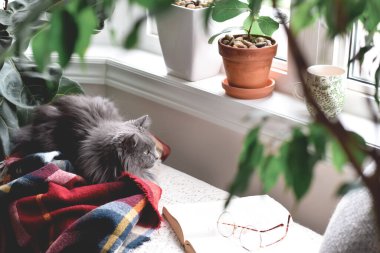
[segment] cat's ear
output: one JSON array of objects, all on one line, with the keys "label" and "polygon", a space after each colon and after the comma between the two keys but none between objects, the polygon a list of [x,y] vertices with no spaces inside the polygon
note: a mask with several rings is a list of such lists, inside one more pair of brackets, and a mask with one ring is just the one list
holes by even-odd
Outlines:
[{"label": "cat's ear", "polygon": [[135,148],[137,146],[139,139],[136,133],[127,136],[123,135],[120,135],[116,137],[113,139],[113,143],[119,151],[127,149],[128,150]]},{"label": "cat's ear", "polygon": [[125,137],[123,141],[121,142],[121,146],[123,149],[127,149],[128,150],[132,149],[136,147],[139,139],[138,138],[137,134],[132,134],[129,136]]},{"label": "cat's ear", "polygon": [[148,129],[149,128],[151,124],[151,120],[149,116],[148,115],[144,115],[146,116],[143,116],[137,119],[129,121],[128,122],[133,124],[137,127],[142,127],[146,129]]}]

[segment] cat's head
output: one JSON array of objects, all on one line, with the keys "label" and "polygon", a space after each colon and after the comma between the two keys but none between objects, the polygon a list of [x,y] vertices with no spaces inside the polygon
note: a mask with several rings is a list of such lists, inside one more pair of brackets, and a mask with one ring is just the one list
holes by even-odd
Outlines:
[{"label": "cat's head", "polygon": [[124,171],[126,171],[143,178],[153,179],[149,169],[153,167],[159,159],[159,156],[157,152],[155,143],[151,137],[151,135],[148,130],[151,123],[150,117],[146,115],[137,119],[125,122],[125,129],[117,134],[114,139],[114,145],[116,145],[116,149]]}]

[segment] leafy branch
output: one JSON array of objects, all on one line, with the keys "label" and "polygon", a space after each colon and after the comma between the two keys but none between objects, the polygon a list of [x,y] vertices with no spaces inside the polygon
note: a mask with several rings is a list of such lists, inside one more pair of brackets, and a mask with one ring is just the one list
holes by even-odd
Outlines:
[{"label": "leafy branch", "polygon": [[[290,51],[295,61],[298,77],[302,84],[306,100],[311,104],[315,111],[314,122],[309,124],[305,127],[293,129],[293,133],[290,139],[282,143],[275,153],[265,151],[264,145],[259,141],[259,136],[262,125],[253,128],[247,136],[239,160],[239,170],[229,189],[230,194],[227,205],[232,195],[242,193],[247,189],[251,177],[255,172],[259,174],[264,190],[269,191],[275,184],[281,173],[285,178],[286,186],[291,188],[297,200],[301,199],[306,193],[310,187],[313,174],[313,169],[318,162],[325,159],[327,151],[331,150],[333,165],[340,171],[347,162],[351,163],[353,168],[360,177],[372,196],[378,228],[380,224],[380,151],[367,146],[363,138],[357,134],[346,130],[338,119],[330,120],[320,109],[306,84],[305,75],[308,66],[292,31],[298,31],[311,24],[323,15],[328,25],[330,37],[349,32],[354,22],[363,21],[363,14],[366,18],[364,26],[370,36],[366,36],[366,45],[352,58],[351,62],[358,60],[362,64],[365,54],[374,47],[373,42],[373,35],[379,32],[377,27],[380,22],[379,15],[367,14],[369,6],[373,8],[380,7],[380,3],[375,6],[375,1],[369,1],[359,8],[358,6],[336,5],[340,1],[324,2],[317,0],[308,0],[306,1],[295,1],[293,17],[292,30],[284,25],[288,38]],[[363,160],[368,157],[377,164],[374,174],[368,175],[363,173]],[[375,72],[375,101],[379,104],[378,91],[380,75],[380,65]],[[331,19],[331,8],[340,9],[339,15],[348,14],[347,19]],[[379,124],[378,111],[368,102],[374,124]],[[287,20],[281,14],[277,6],[277,1],[273,0],[273,5],[277,11],[282,24]],[[357,187],[357,185],[346,184],[339,189],[343,191]]]},{"label": "leafy branch", "polygon": [[[239,164],[239,170],[230,190],[231,194],[240,193],[246,189],[250,177],[254,171],[259,171],[265,190],[269,190],[280,173],[284,173],[287,186],[292,188],[295,195],[298,200],[303,197],[310,185],[314,165],[325,156],[326,146],[329,141],[333,154],[333,163],[339,170],[347,162],[351,163],[353,168],[360,177],[372,196],[378,228],[380,226],[380,155],[379,151],[366,145],[364,139],[355,133],[346,130],[338,119],[330,120],[320,109],[306,84],[305,75],[308,65],[291,30],[285,25],[285,30],[288,36],[290,50],[295,62],[299,80],[301,81],[306,99],[315,110],[315,123],[308,124],[306,132],[296,127],[290,140],[282,144],[278,155],[263,155],[261,143],[257,141],[260,126],[253,129],[247,137],[243,149]],[[360,19],[360,15],[354,11],[348,20],[335,20],[328,20],[331,16],[326,18],[330,29],[329,34],[333,36],[346,32],[353,23]],[[366,157],[372,158],[376,165],[375,173],[368,175],[363,173],[363,162]],[[303,8],[314,6],[317,0],[303,2],[299,1],[294,2]],[[318,7],[325,11],[325,15],[331,12],[329,3],[319,3]],[[308,8],[298,12],[297,16],[307,17],[303,12],[309,12],[313,8]],[[339,6],[333,6],[337,8],[347,9],[347,5]],[[376,16],[376,26],[371,27],[377,31],[376,27],[379,21]],[[277,10],[277,1],[273,0],[273,5]],[[373,116],[377,115],[377,111],[372,111]],[[261,154],[257,155],[255,149],[259,150]],[[251,155],[245,155],[248,149]],[[278,16],[285,22],[284,17]],[[374,123],[378,122],[374,116]],[[326,137],[331,135],[334,139],[330,138]],[[378,86],[378,77],[376,81]]]}]

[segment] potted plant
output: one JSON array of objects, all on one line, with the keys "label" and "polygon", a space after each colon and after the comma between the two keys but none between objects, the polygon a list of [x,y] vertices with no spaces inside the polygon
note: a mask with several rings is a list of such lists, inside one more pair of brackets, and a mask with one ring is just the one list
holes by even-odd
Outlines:
[{"label": "potted plant", "polygon": [[167,11],[157,16],[157,26],[159,38],[163,56],[167,69],[168,74],[190,81],[195,81],[216,75],[220,70],[222,62],[213,45],[207,43],[209,37],[217,31],[216,22],[210,22],[207,30],[204,25],[205,15],[208,11],[208,7],[212,4],[207,0],[188,1],[190,0],[179,0],[170,6]]},{"label": "potted plant", "polygon": [[[274,88],[275,83],[273,79],[269,79],[269,74],[273,58],[276,54],[277,50],[277,43],[274,39],[270,37],[279,27],[279,23],[268,16],[260,16],[260,12],[262,1],[249,0],[247,4],[238,0],[222,0],[215,2],[211,15],[212,19],[218,22],[222,22],[235,17],[243,13],[249,13],[248,17],[243,21],[243,26],[237,28],[246,32],[244,34],[228,35],[218,40],[219,52],[223,59],[224,66],[226,71],[227,79],[223,80],[223,87],[228,95],[239,98],[248,99],[264,97],[270,95]],[[224,33],[228,33],[236,29],[236,27],[226,29],[210,38],[209,43],[212,43],[216,37]]]}]

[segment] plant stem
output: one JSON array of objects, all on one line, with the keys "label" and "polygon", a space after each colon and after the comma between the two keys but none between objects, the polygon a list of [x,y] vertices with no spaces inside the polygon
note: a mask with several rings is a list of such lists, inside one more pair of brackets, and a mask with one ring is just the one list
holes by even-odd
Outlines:
[{"label": "plant stem", "polygon": [[8,0],[4,0],[4,4],[3,9],[6,10],[7,10],[8,6]]},{"label": "plant stem", "polygon": [[248,39],[252,42],[251,30],[254,22],[255,22],[255,16],[254,18],[253,13],[250,13],[251,16],[252,14],[253,19],[252,17],[252,21],[248,30]]}]

